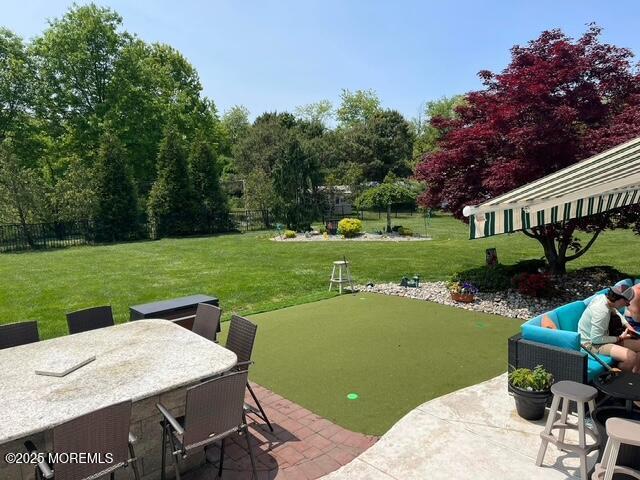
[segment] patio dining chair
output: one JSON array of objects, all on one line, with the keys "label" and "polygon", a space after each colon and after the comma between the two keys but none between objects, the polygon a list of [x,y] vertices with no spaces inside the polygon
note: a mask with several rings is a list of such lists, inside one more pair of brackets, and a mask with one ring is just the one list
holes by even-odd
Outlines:
[{"label": "patio dining chair", "polygon": [[185,409],[185,416],[176,418],[161,403],[155,404],[163,416],[162,425],[163,432],[162,443],[161,479],[166,480],[166,449],[169,442],[174,465],[176,480],[180,480],[180,458],[185,458],[192,452],[219,441],[221,442],[218,476],[221,476],[224,458],[224,442],[228,436],[237,433],[245,436],[252,467],[253,478],[257,479],[256,465],[243,406],[245,385],[247,381],[248,370],[228,373],[187,389]]},{"label": "patio dining chair", "polygon": [[69,333],[74,334],[115,325],[111,306],[100,306],[98,307],[93,307],[69,313],[66,315],[68,325]]},{"label": "patio dining chair", "polygon": [[0,325],[0,349],[10,348],[16,346],[32,343],[39,341],[39,335],[37,321],[28,321],[26,322],[20,322],[3,325]]},{"label": "patio dining chair", "polygon": [[216,338],[219,327],[222,311],[219,307],[209,304],[201,303],[198,304],[192,329],[193,332],[213,342],[217,343],[217,338]]},{"label": "patio dining chair", "polygon": [[[86,414],[53,428],[52,454],[64,459],[67,454],[80,452],[87,457],[74,462],[66,461],[50,464],[44,459],[35,466],[35,479],[76,480],[86,480],[100,478],[107,475],[114,480],[116,470],[132,466],[136,480],[140,480],[133,444],[136,438],[129,432],[132,407],[132,401],[125,401]],[[27,441],[24,445],[29,453],[38,458],[38,449],[32,441]]]},{"label": "patio dining chair", "polygon": [[[233,315],[231,320],[226,344],[226,348],[236,354],[238,362],[236,366],[237,370],[248,370],[248,366],[251,362],[251,358],[257,330],[257,326],[244,317]],[[257,416],[266,422],[269,429],[273,432],[274,430],[263,408],[247,380],[246,386],[256,405],[257,409],[249,404],[245,403],[244,406],[246,412]]]}]

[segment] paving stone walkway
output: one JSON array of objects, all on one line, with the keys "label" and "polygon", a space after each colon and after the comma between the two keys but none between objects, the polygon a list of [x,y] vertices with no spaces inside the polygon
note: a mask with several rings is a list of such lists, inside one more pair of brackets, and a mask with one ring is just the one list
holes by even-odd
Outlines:
[{"label": "paving stone walkway", "polygon": [[[349,431],[274,393],[258,384],[251,384],[274,428],[273,434],[259,418],[249,418],[249,424],[260,480],[312,480],[323,476],[347,464],[375,443],[378,438]],[[244,437],[235,436],[227,441],[222,479],[227,480],[251,479],[250,460],[246,450],[246,441]],[[211,463],[195,472],[184,476],[184,480],[212,480],[217,478],[218,446],[210,447],[207,454]],[[252,403],[251,398],[247,393],[247,402]]]}]

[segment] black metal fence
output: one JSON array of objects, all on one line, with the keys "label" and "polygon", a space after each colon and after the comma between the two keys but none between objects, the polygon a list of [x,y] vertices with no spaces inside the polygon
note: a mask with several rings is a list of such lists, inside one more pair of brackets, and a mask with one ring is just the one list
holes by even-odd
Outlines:
[{"label": "black metal fence", "polygon": [[[387,210],[378,209],[376,210],[355,210],[350,207],[340,206],[334,206],[331,210],[323,213],[321,219],[323,223],[333,220],[339,220],[343,218],[358,218],[362,220],[378,220],[386,218]],[[392,207],[391,214],[393,218],[397,218],[417,215],[419,211],[414,207],[410,207],[398,205]]]},{"label": "black metal fence", "polygon": [[0,225],[0,252],[42,248],[55,248],[92,243],[94,236],[94,228],[90,221],[76,221],[74,222],[28,224],[24,225],[18,224]]},{"label": "black metal fence", "polygon": [[245,231],[251,231],[264,230],[273,228],[274,217],[269,210],[247,210],[245,211],[238,211],[230,212],[230,219],[233,226],[232,230]]},{"label": "black metal fence", "polygon": [[[96,229],[94,223],[90,221],[82,221],[28,224],[12,224],[0,225],[0,252],[7,252],[34,249],[59,248],[77,245],[92,244],[96,242]],[[202,235],[238,231],[242,232],[274,229],[276,220],[271,212],[267,210],[247,210],[229,212],[228,222],[216,221],[209,222],[205,225],[201,225],[196,234]],[[360,211],[335,208],[330,212],[325,212],[319,220],[323,223],[348,217],[359,218],[363,220],[378,220],[386,217],[386,211]],[[416,213],[415,209],[399,208],[394,208],[391,213],[395,218],[407,216],[412,216]],[[150,238],[150,228],[143,228],[140,239]]]},{"label": "black metal fence", "polygon": [[[96,231],[95,224],[90,221],[85,220],[81,221],[28,224],[10,224],[0,225],[0,252],[22,251],[23,250],[57,248],[96,243]],[[229,212],[228,220],[213,220],[200,225],[193,235],[201,235],[241,231],[252,231],[272,228],[272,217],[269,211],[242,211],[242,212]],[[140,239],[150,238],[151,231],[147,226],[143,226]]]}]

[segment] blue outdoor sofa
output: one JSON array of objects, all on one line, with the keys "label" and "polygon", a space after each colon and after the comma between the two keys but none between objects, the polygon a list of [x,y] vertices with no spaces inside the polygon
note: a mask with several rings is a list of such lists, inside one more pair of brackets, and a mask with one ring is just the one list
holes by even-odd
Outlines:
[{"label": "blue outdoor sofa", "polygon": [[[542,365],[553,374],[556,382],[562,380],[570,380],[582,383],[591,383],[594,378],[605,371],[605,367],[589,356],[580,346],[580,336],[577,330],[580,317],[594,295],[584,300],[580,300],[559,307],[550,312],[535,317],[524,323],[521,327],[521,332],[508,340],[508,352],[509,368],[533,368],[538,365]],[[557,329],[543,328],[541,324],[545,314],[557,325]],[[599,355],[600,359],[611,366],[615,361],[609,356]],[[630,279],[626,279],[615,284],[632,286],[634,282]],[[605,289],[596,293],[604,293]],[[640,278],[635,283],[640,283]]]}]

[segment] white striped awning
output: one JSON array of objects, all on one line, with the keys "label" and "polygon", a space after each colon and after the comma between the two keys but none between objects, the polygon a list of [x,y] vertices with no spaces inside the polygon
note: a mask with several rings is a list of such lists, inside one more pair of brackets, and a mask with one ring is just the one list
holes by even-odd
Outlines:
[{"label": "white striped awning", "polygon": [[462,212],[469,218],[471,239],[484,237],[521,230],[609,211],[629,205],[640,203],[640,136],[573,165],[476,206],[466,206]]}]

